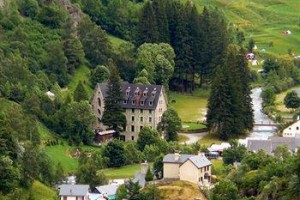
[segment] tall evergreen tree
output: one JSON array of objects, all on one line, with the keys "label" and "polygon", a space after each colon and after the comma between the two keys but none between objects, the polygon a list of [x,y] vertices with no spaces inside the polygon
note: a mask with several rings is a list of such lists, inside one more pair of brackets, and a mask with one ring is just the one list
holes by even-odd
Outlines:
[{"label": "tall evergreen tree", "polygon": [[112,128],[117,132],[121,131],[125,128],[126,124],[126,118],[124,114],[124,110],[122,109],[120,104],[123,99],[122,97],[121,90],[121,86],[119,74],[117,67],[113,64],[111,62],[110,67],[110,76],[108,82],[107,97],[106,95],[105,102],[104,111],[102,120],[103,124]]},{"label": "tall evergreen tree", "polygon": [[170,40],[169,36],[170,37],[168,21],[166,11],[166,3],[165,1],[157,0],[153,0],[153,10],[155,15],[157,26],[158,34],[158,38],[157,42],[161,42],[168,43]]},{"label": "tall evergreen tree", "polygon": [[147,1],[143,7],[141,11],[141,14],[139,22],[137,28],[137,35],[136,42],[137,46],[139,46],[144,43],[154,43],[158,41],[159,35],[156,18],[155,19],[155,14],[153,9],[152,2],[148,1]]},{"label": "tall evergreen tree", "polygon": [[64,27],[64,32],[63,37],[64,41],[63,46],[64,53],[68,61],[67,62],[67,69],[68,73],[72,74],[75,68],[76,69],[78,67],[83,63],[85,54],[84,55],[83,47],[80,41],[76,36],[76,31],[74,27],[73,23],[70,18],[66,23]]},{"label": "tall evergreen tree", "polygon": [[201,35],[202,39],[201,48],[201,56],[200,58],[202,62],[200,73],[201,80],[200,85],[204,84],[203,83],[211,81],[218,66],[222,65],[223,60],[222,58],[229,44],[229,34],[226,21],[224,16],[219,10],[215,9],[208,9],[205,6],[201,16],[200,25]]},{"label": "tall evergreen tree", "polygon": [[83,81],[80,81],[77,86],[74,92],[74,100],[78,102],[85,100],[88,100],[88,94],[82,82]]},{"label": "tall evergreen tree", "polygon": [[221,139],[226,140],[237,137],[253,127],[253,115],[251,103],[249,84],[249,73],[247,73],[247,66],[242,58],[244,54],[241,54],[241,52],[235,45],[230,45],[227,53],[225,56],[224,65],[215,73],[215,77],[212,83],[211,94],[209,98],[207,117],[208,126],[211,132],[216,132]]}]

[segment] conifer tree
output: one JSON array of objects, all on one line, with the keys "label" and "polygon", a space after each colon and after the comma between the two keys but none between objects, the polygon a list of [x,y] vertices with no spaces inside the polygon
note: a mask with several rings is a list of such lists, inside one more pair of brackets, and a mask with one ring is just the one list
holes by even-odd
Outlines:
[{"label": "conifer tree", "polygon": [[120,104],[123,99],[122,97],[121,90],[121,86],[119,73],[117,68],[114,64],[110,63],[110,76],[108,82],[107,97],[106,95],[105,102],[104,111],[102,120],[103,124],[112,128],[117,132],[121,131],[125,128],[126,124],[126,118],[124,114],[123,115],[124,110],[122,109]]},{"label": "conifer tree", "polygon": [[137,28],[137,37],[136,42],[137,46],[139,46],[144,43],[154,43],[158,41],[159,35],[157,24],[152,4],[152,2],[148,1],[147,1],[143,7],[141,11],[141,14],[139,22]]},{"label": "conifer tree", "polygon": [[253,115],[249,85],[249,72],[247,68],[246,61],[243,60],[243,56],[236,46],[230,45],[225,56],[224,65],[219,68],[212,83],[211,93],[208,104],[207,120],[208,126],[211,132],[217,133],[220,139],[227,140],[231,138],[235,138],[245,133],[253,127]]},{"label": "conifer tree", "polygon": [[84,55],[83,47],[80,41],[76,36],[76,31],[74,27],[73,23],[70,18],[66,23],[64,27],[64,32],[63,37],[64,41],[63,45],[64,47],[64,53],[68,61],[67,62],[67,69],[68,73],[72,74],[75,68],[76,69],[78,67],[83,63],[85,54]]},{"label": "conifer tree", "polygon": [[153,9],[155,16],[157,24],[158,35],[158,39],[157,42],[161,42],[168,43],[170,40],[170,35],[169,31],[168,22],[166,11],[166,5],[165,1],[158,0],[154,0],[153,3]]},{"label": "conifer tree", "polygon": [[78,102],[85,100],[88,100],[88,94],[82,82],[83,81],[80,81],[77,86],[74,92],[74,99],[77,103]]}]

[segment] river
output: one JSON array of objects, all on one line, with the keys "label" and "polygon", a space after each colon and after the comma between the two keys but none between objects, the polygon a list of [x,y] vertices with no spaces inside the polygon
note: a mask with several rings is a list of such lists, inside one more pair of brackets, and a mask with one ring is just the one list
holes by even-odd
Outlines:
[{"label": "river", "polygon": [[[254,118],[255,124],[259,124],[274,123],[269,117],[262,112],[262,98],[260,97],[262,92],[262,88],[256,88],[252,89],[252,94],[251,94],[253,106],[254,114]],[[254,126],[253,130],[250,136],[251,137],[259,138],[264,139],[268,138],[269,136],[273,136],[276,131],[277,130],[273,127],[267,126]]]}]

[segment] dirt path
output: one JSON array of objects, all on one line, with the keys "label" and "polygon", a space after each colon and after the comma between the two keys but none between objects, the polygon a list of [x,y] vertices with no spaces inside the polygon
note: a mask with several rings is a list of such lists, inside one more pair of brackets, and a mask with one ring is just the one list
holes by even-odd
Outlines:
[{"label": "dirt path", "polygon": [[184,143],[188,144],[192,144],[197,142],[206,135],[209,133],[207,132],[203,132],[201,133],[179,133],[179,135],[183,135],[187,137],[188,137],[188,141],[182,142],[180,143],[184,144]]}]

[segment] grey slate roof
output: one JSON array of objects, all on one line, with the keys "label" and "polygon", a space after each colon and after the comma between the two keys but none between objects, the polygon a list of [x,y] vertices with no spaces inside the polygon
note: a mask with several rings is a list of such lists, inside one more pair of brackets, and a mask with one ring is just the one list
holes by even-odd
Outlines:
[{"label": "grey slate roof", "polygon": [[89,185],[78,185],[64,184],[59,186],[60,190],[59,192],[59,196],[83,196],[87,195],[87,194],[89,190]]},{"label": "grey slate roof", "polygon": [[275,151],[277,147],[281,145],[286,145],[290,151],[295,151],[295,149],[300,147],[300,138],[292,137],[283,137],[273,136],[275,137],[271,137],[267,140],[248,140],[247,146],[248,150],[254,151],[256,152],[260,150],[264,150],[266,153],[271,154]]},{"label": "grey slate roof", "polygon": [[163,159],[163,163],[177,163],[181,165],[187,161],[188,160],[189,160],[198,168],[199,168],[211,165],[211,162],[203,155],[198,155],[180,154],[180,155],[178,160],[175,160],[175,154],[167,154]]},{"label": "grey slate roof", "polygon": [[119,186],[120,185],[111,184],[109,185],[105,185],[96,187],[96,188],[100,194],[105,194],[109,196],[111,195],[115,195]]},{"label": "grey slate roof", "polygon": [[136,173],[134,178],[133,181],[134,182],[136,183],[137,181],[139,183],[140,187],[144,188],[146,184],[145,175],[146,177],[146,175],[140,172],[139,172],[137,173]]},{"label": "grey slate roof", "polygon": [[[147,109],[151,110],[156,108],[158,104],[158,102],[159,96],[163,88],[161,85],[145,85],[131,84],[127,82],[121,82],[121,90],[123,97],[124,100],[127,100],[127,103],[121,102],[122,109],[123,108],[129,108],[127,109],[134,108]],[[107,92],[108,86],[107,82],[105,82],[97,85],[101,86],[100,87],[101,93],[103,94],[104,98],[107,96]],[[136,92],[138,92],[138,95],[136,95]],[[151,100],[152,104],[149,103]],[[134,101],[134,104],[131,102]],[[128,96],[127,94],[128,91]],[[144,95],[145,92],[145,97]],[[142,103],[143,100],[143,105]]]}]

